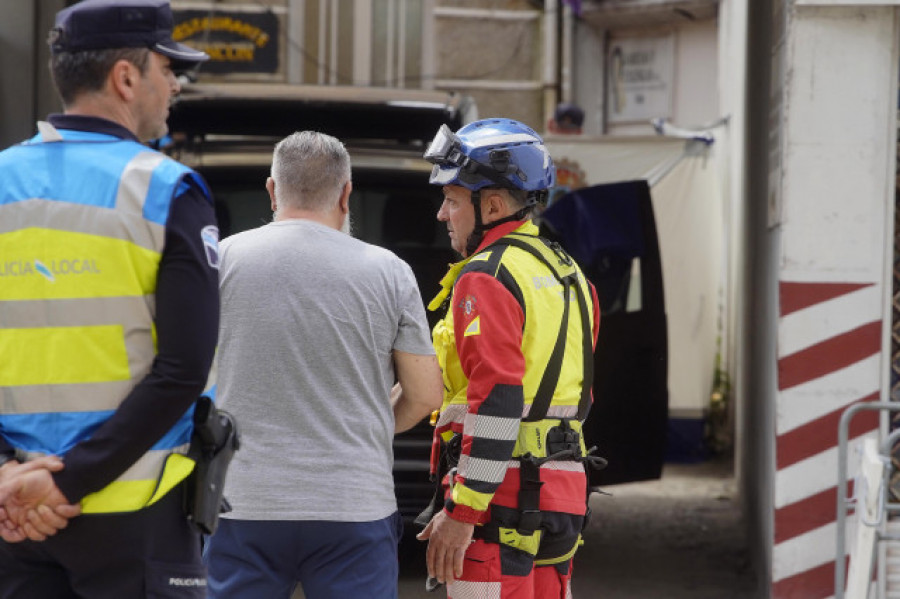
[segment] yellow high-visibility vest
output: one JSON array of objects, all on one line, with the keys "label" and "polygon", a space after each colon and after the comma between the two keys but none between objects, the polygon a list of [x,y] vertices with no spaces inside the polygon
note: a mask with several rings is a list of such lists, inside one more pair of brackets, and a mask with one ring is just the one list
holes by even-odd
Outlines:
[{"label": "yellow high-visibility vest", "polygon": [[[0,168],[4,181],[0,194],[0,396],[0,432],[8,442],[30,455],[62,455],[104,423],[136,384],[148,374],[157,351],[154,325],[156,280],[165,240],[165,226],[173,198],[190,185],[211,199],[204,183],[190,169],[136,142],[98,133],[56,130],[43,123],[42,134],[0,153]],[[135,511],[155,502],[191,472],[194,462],[185,456],[193,427],[189,413],[114,482],[82,499],[83,513]]]}]

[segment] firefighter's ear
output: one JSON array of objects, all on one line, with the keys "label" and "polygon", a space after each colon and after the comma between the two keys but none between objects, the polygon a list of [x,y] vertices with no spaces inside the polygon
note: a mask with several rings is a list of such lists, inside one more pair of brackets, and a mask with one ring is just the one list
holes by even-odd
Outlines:
[{"label": "firefighter's ear", "polygon": [[482,190],[482,199],[481,197],[483,221],[489,223],[507,216],[507,207],[503,193],[499,190],[491,189],[489,190]]}]

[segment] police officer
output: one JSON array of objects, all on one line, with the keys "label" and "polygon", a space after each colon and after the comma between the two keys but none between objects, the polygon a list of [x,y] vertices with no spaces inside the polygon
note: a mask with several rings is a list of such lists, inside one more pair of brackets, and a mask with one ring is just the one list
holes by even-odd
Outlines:
[{"label": "police officer", "polygon": [[569,256],[557,246],[541,238],[529,215],[543,201],[556,176],[552,161],[538,134],[515,120],[495,118],[467,124],[455,134],[443,125],[424,156],[435,165],[429,182],[442,186],[444,199],[436,218],[446,223],[453,248],[463,256],[442,281],[443,288],[428,308],[434,309],[448,301],[447,314],[432,333],[444,380],[444,400],[435,431],[441,456],[436,459],[445,490],[443,505],[418,537],[428,541],[427,562],[429,576],[447,584],[450,597],[569,597],[572,562],[586,514],[587,481],[584,463],[594,460],[587,452],[579,430],[591,402],[592,352],[599,326],[599,307],[595,291]]},{"label": "police officer", "polygon": [[[0,415],[0,454],[7,463],[0,481],[0,518],[6,522],[0,531],[0,598],[92,597],[203,597],[206,583],[197,535],[189,526],[182,507],[183,483],[194,465],[185,455],[192,432],[191,406],[204,387],[215,348],[218,323],[217,231],[211,194],[198,174],[143,144],[166,134],[169,103],[180,88],[175,73],[209,57],[172,40],[173,16],[167,0],[84,0],[59,12],[49,38],[52,76],[65,110],[38,124],[38,135],[0,153],[0,253],[6,266],[0,290],[0,391],[4,398]],[[15,464],[54,455],[62,458],[63,470],[28,470]],[[83,514],[71,518],[66,529],[41,541],[49,527],[59,528],[77,503]]]}]

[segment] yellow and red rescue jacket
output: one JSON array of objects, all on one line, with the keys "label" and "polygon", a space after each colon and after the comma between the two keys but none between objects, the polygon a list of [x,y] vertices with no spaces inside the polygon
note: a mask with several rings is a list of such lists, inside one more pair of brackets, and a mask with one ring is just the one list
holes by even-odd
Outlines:
[{"label": "yellow and red rescue jacket", "polygon": [[[539,230],[528,220],[500,225],[487,233],[482,244],[471,257],[453,266],[442,281],[443,289],[428,307],[435,311],[450,295],[448,313],[434,328],[433,341],[443,374],[445,395],[434,435],[446,441],[455,435],[462,435],[460,457],[455,478],[445,508],[456,520],[477,523],[486,522],[490,503],[517,508],[519,484],[518,457],[530,452],[534,457],[545,457],[544,437],[548,428],[558,425],[561,419],[577,419],[584,378],[584,330],[591,331],[593,348],[599,328],[599,305],[595,290],[574,263],[564,268],[574,269],[583,297],[591,297],[590,325],[585,328],[574,288],[569,295],[570,306],[562,365],[545,420],[525,422],[561,328],[565,302],[559,278],[538,257],[519,247],[504,244],[501,238],[508,236],[523,240],[553,260],[554,252],[537,235]],[[541,467],[540,510],[585,514],[586,477],[583,462],[573,461],[549,461]]]}]

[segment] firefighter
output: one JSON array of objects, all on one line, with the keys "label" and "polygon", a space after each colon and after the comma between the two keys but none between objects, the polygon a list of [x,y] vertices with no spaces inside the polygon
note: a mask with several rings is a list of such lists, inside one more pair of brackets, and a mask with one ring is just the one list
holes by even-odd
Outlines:
[{"label": "firefighter", "polygon": [[529,214],[544,201],[555,180],[555,169],[541,138],[531,129],[515,120],[494,118],[473,122],[454,133],[443,125],[424,155],[434,165],[429,183],[442,186],[444,199],[436,218],[446,223],[453,248],[463,257],[442,280],[442,289],[429,306],[432,311],[447,303],[446,316],[434,327],[433,338],[445,384],[444,401],[437,420],[432,467],[443,488],[430,521],[426,510],[419,522],[428,524],[417,538],[428,541],[427,558],[430,586],[446,582],[448,597],[569,597],[573,555],[581,542],[581,532],[586,520],[588,484],[585,464],[600,461],[587,452],[580,431],[591,402],[593,350],[599,328],[599,303],[594,289],[571,258],[559,246],[541,238]]}]

